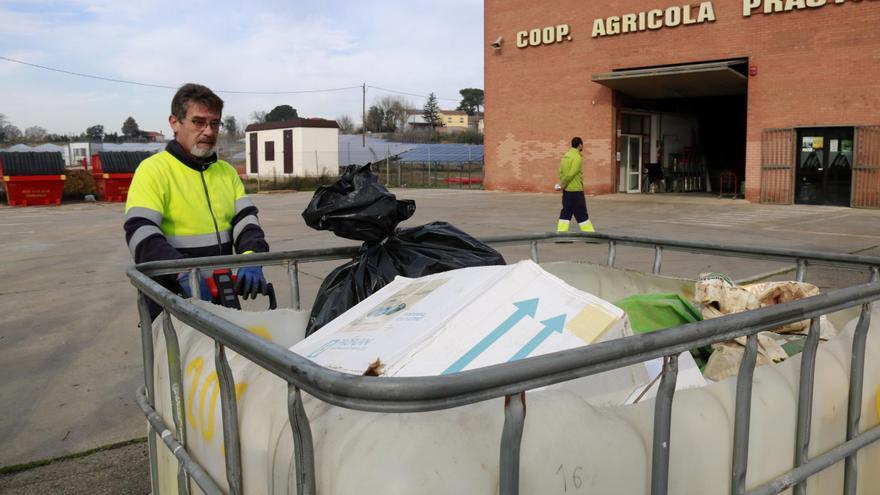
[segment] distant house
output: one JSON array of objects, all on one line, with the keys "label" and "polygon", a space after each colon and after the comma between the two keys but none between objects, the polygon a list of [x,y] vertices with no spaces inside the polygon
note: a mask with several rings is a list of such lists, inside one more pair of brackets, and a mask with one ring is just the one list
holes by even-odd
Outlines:
[{"label": "distant house", "polygon": [[407,113],[407,118],[405,126],[405,131],[429,130],[431,128],[431,124],[425,118],[422,111],[418,110],[409,110]]},{"label": "distant house", "polygon": [[149,142],[165,142],[166,138],[162,132],[147,131],[143,131],[141,134],[143,138],[144,138]]},{"label": "distant house", "polygon": [[83,166],[84,161],[88,171],[92,170],[92,157],[96,154],[103,151],[144,151],[152,153],[157,153],[163,150],[166,145],[164,142],[132,143],[113,143],[91,142],[72,142],[68,145],[71,158],[71,162],[68,166],[76,168]]},{"label": "distant house", "polygon": [[469,121],[469,117],[466,112],[459,110],[440,110],[441,121],[444,127],[445,132],[461,132],[466,131],[470,128]]},{"label": "distant house", "polygon": [[96,153],[102,150],[102,143],[78,142],[71,142],[68,146],[73,166],[81,165],[85,164],[87,170],[91,171],[91,156]]},{"label": "distant house", "polygon": [[339,160],[338,141],[339,127],[336,121],[318,118],[304,118],[283,121],[252,124],[246,127],[246,176],[251,177],[267,177],[337,175],[339,171]]}]

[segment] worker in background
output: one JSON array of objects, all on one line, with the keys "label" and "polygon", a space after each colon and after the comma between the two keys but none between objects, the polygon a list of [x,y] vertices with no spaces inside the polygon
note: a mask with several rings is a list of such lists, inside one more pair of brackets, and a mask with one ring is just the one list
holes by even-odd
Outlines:
[{"label": "worker in background", "polygon": [[562,207],[557,225],[557,232],[568,232],[570,223],[570,219],[573,215],[578,223],[581,232],[595,232],[594,228],[589,218],[584,195],[582,162],[583,141],[579,136],[571,139],[571,148],[561,159],[559,170],[559,176],[560,182],[557,186],[557,190],[562,190]]},{"label": "worker in background", "polygon": [[[146,159],[138,166],[128,192],[124,228],[128,245],[136,263],[194,257],[269,252],[269,247],[257,216],[258,210],[246,193],[236,170],[228,163],[217,158],[216,150],[224,102],[207,87],[190,83],[182,86],[173,97],[169,119],[175,138],[167,145],[165,150]],[[246,299],[266,291],[266,280],[260,266],[238,268],[235,290]],[[176,276],[157,277],[157,281],[170,290],[191,297],[188,271]],[[201,299],[210,300],[207,284],[203,278],[199,283]],[[154,318],[161,310],[153,303],[151,310]]]}]

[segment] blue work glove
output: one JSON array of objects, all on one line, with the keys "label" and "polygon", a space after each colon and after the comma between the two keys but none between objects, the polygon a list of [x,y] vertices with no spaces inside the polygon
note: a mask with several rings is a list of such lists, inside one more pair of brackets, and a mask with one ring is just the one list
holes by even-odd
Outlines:
[{"label": "blue work glove", "polygon": [[260,266],[242,267],[238,269],[235,285],[236,292],[245,299],[256,299],[258,294],[265,294],[267,291],[267,282]]},{"label": "blue work glove", "polygon": [[[178,275],[177,280],[180,285],[182,294],[187,298],[191,298],[192,296],[189,281],[189,272],[183,272]],[[211,301],[212,299],[209,287],[205,278],[200,276],[200,299],[206,301]]]}]

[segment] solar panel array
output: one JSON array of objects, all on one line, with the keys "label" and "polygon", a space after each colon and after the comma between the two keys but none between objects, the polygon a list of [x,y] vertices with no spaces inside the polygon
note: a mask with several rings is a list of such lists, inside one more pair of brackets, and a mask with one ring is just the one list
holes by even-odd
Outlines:
[{"label": "solar panel array", "polygon": [[364,146],[361,135],[347,135],[341,134],[339,137],[339,145],[338,152],[340,165],[363,165],[367,163],[383,161],[386,157],[392,158],[407,150],[411,149],[417,145],[409,143],[404,143],[388,141],[371,137],[366,138],[366,142]]},{"label": "solar panel array", "polygon": [[482,145],[454,144],[418,144],[413,149],[400,154],[400,163],[479,163],[483,161],[484,147]]}]

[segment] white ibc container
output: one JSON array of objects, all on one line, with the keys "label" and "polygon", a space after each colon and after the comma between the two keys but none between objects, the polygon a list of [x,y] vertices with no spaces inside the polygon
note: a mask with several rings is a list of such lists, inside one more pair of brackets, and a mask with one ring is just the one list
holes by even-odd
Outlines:
[{"label": "white ibc container", "polygon": [[[322,495],[381,494],[493,494],[498,492],[500,438],[504,419],[502,399],[450,410],[425,413],[393,414],[366,413],[338,408],[304,395],[304,404],[313,435],[318,493]],[[649,493],[654,400],[627,406],[599,407],[564,384],[527,393],[527,413],[521,451],[520,494],[569,493]],[[708,386],[675,393],[670,449],[669,493],[701,495],[729,493],[736,378],[731,378]],[[295,494],[293,442],[287,414],[287,384],[234,353],[229,353],[239,399],[244,491],[248,494]],[[749,447],[748,488],[779,477],[793,466],[799,355],[778,365],[760,367],[755,370]],[[221,487],[226,487],[219,394],[213,360],[213,342],[175,319],[181,345],[187,417],[188,449]],[[852,333],[858,309],[832,315],[830,319],[844,330],[833,340],[820,345],[817,357],[810,456],[814,456],[838,446],[844,440]],[[211,306],[213,311],[261,336],[286,347],[303,338],[307,313],[287,310],[250,314]],[[880,310],[875,310],[868,336],[861,429],[878,425],[877,401],[880,390]],[[155,325],[157,409],[168,425],[172,425],[166,353],[162,332]],[[875,444],[859,451],[859,494],[875,493],[880,482],[880,445]],[[613,269],[572,264],[568,268],[556,266],[550,271],[569,273],[569,283],[586,285],[613,279]],[[808,480],[808,494],[839,493],[844,467],[839,463]],[[158,445],[161,494],[177,493],[177,462],[162,444]],[[626,273],[642,292],[668,291],[680,281],[651,275]],[[589,272],[594,276],[588,283],[578,276]],[[595,295],[615,300],[598,290]]]}]

